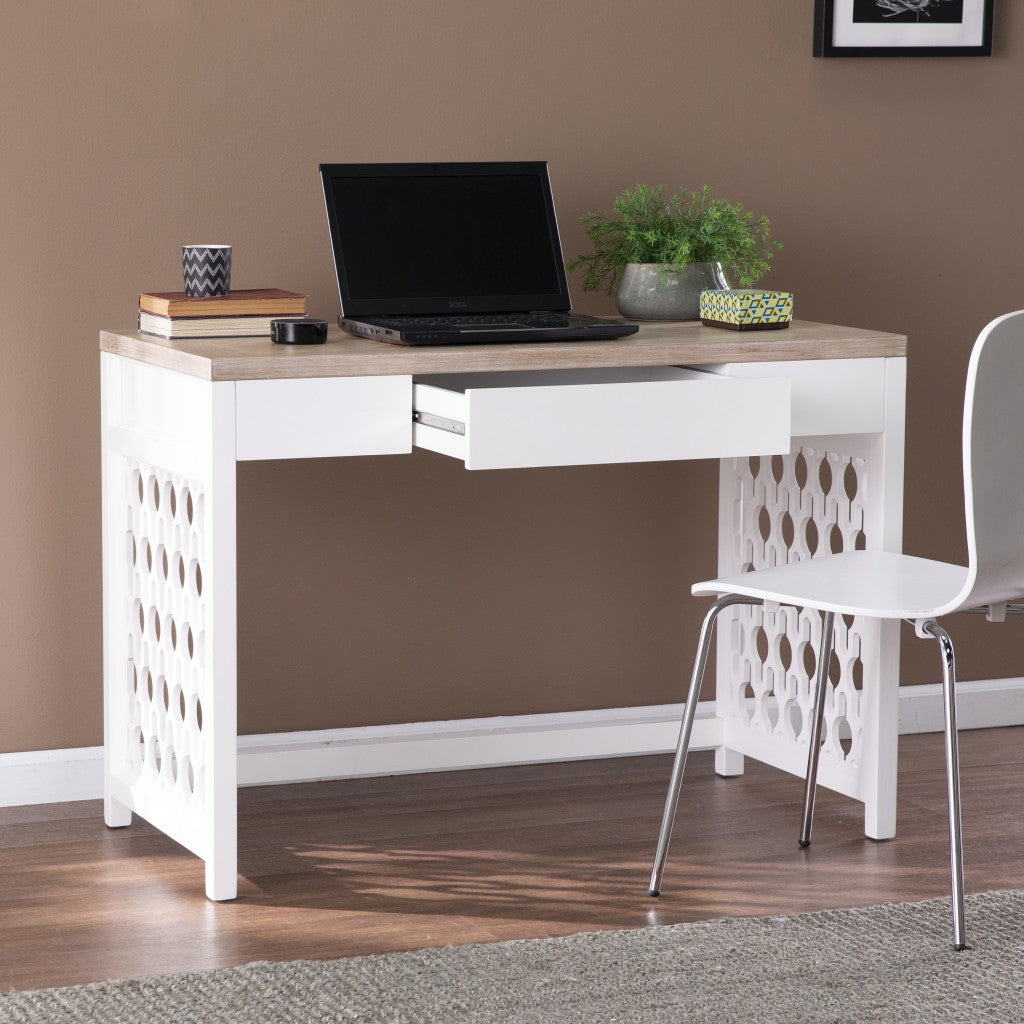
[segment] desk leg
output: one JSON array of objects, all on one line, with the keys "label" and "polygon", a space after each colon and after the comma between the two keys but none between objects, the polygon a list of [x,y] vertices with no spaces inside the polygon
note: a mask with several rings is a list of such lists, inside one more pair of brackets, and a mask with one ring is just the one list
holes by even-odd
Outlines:
[{"label": "desk leg", "polygon": [[[866,669],[862,703],[862,716],[865,723],[862,784],[865,806],[865,835],[880,840],[894,837],[896,832],[899,695],[900,625],[898,621],[877,622],[877,645],[874,660]],[[874,483],[865,506],[865,532],[872,540],[872,546],[884,550],[902,552],[903,537],[906,359],[889,357],[886,361],[886,394],[884,431],[872,438],[869,455]]]},{"label": "desk leg", "polygon": [[209,740],[205,801],[206,893],[210,900],[233,900],[237,894],[237,655],[235,402],[233,385],[216,385],[212,413],[212,455],[210,473],[207,532],[204,547],[208,573],[207,640],[206,656],[210,675],[208,689],[209,701],[204,724]]},{"label": "desk leg", "polygon": [[129,477],[125,457],[111,445],[109,427],[118,414],[115,407],[120,397],[117,377],[109,360],[104,360],[101,384],[101,410],[102,432],[101,450],[103,613],[104,711],[104,822],[110,828],[128,827],[132,821],[132,807],[116,798],[114,791],[115,773],[130,760],[129,744],[134,730],[130,721],[130,703],[123,697],[126,691],[137,686],[132,668],[132,656],[129,647],[129,574],[133,556],[130,523]]},{"label": "desk leg", "polygon": [[[718,557],[718,576],[723,577],[741,572],[740,552],[745,546],[744,526],[742,508],[735,500],[737,475],[744,471],[739,468],[745,460],[724,459],[720,463]],[[736,670],[735,656],[739,639],[736,617],[732,608],[726,608],[720,613],[716,633],[716,714],[727,719],[735,713],[735,696],[733,682]],[[719,776],[728,777],[743,775],[744,770],[744,754],[724,743],[715,749],[715,771]]]},{"label": "desk leg", "polygon": [[[861,547],[900,551],[902,537],[903,419],[905,360],[887,361],[885,430],[879,434],[799,438],[790,454],[771,458],[722,460],[720,483],[720,574],[728,575]],[[719,774],[739,774],[745,754],[802,777],[806,769],[815,676],[820,648],[821,622],[818,612],[785,607],[755,608],[740,606],[722,613],[719,626],[716,710],[723,723],[723,742],[715,757]],[[881,840],[895,835],[898,725],[899,623],[842,616],[837,617],[824,712],[825,729],[818,784],[863,802],[866,835]]]},{"label": "desk leg", "polygon": [[135,812],[206,861],[206,894],[213,900],[232,900],[237,894],[235,515],[235,384],[205,381],[103,355],[105,821],[111,826],[126,826]]}]

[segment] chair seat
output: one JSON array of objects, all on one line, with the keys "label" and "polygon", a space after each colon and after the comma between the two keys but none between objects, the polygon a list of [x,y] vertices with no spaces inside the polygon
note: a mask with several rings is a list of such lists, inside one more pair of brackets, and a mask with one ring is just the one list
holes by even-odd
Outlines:
[{"label": "chair seat", "polygon": [[966,567],[885,551],[853,551],[694,584],[693,595],[733,594],[843,614],[856,614],[888,619],[899,618],[915,619],[930,618],[956,610],[962,601],[968,574]]}]

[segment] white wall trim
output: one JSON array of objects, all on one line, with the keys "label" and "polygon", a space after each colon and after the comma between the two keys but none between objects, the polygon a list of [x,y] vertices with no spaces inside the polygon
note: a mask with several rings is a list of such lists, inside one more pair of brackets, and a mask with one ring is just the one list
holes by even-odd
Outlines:
[{"label": "white wall trim", "polygon": [[[959,730],[1019,725],[1024,724],[1024,678],[1018,677],[957,683],[957,724]],[[944,729],[941,683],[901,687],[899,710],[899,732],[903,734],[938,732]]]},{"label": "white wall trim", "polygon": [[[335,778],[386,775],[663,753],[675,748],[682,705],[656,706],[257,735],[239,737],[238,782],[242,786],[280,784]],[[103,748],[90,747],[0,754],[0,807],[102,798]],[[958,722],[961,730],[1024,724],[1024,677],[958,683]],[[900,733],[941,732],[943,719],[940,683],[900,688]],[[713,702],[700,703],[692,737],[693,750],[709,749],[720,743],[721,727],[713,718]]]},{"label": "white wall trim", "polygon": [[87,747],[0,754],[0,806],[15,806],[103,798],[103,747]]}]

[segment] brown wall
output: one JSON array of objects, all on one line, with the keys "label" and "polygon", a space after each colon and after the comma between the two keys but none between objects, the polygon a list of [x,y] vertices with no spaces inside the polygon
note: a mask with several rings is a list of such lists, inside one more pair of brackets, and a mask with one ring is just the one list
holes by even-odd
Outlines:
[{"label": "brown wall", "polygon": [[[767,283],[794,290],[799,316],[910,334],[906,547],[917,554],[963,559],[959,434],[963,372],[973,335],[992,316],[1024,305],[1020,260],[1024,17],[1017,4],[999,3],[993,59],[813,60],[810,55],[811,4],[680,0],[393,3],[96,0],[92,5],[6,0],[0,42],[0,299],[3,358],[0,464],[0,751],[87,745],[101,742],[101,677],[97,330],[130,324],[137,291],[179,287],[178,246],[187,241],[227,240],[235,246],[235,286],[307,290],[311,311],[332,318],[338,308],[316,169],[321,160],[548,159],[568,255],[580,251],[579,216],[636,180],[714,189],[770,216],[784,248]],[[679,698],[701,606],[687,597],[688,581],[714,572],[715,474],[709,463],[470,474],[438,455],[243,465],[239,468],[240,730],[253,732],[665,702]],[[955,623],[965,678],[1019,674],[1019,632],[971,620]],[[908,634],[903,645],[906,682],[936,679],[934,652]],[[593,311],[610,311],[609,300],[580,295]]]}]

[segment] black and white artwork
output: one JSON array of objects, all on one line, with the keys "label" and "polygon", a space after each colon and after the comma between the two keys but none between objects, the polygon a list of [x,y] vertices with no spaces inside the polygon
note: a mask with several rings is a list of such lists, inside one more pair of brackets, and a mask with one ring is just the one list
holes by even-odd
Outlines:
[{"label": "black and white artwork", "polygon": [[814,55],[823,57],[846,56],[987,56],[991,54],[994,0],[815,0]]},{"label": "black and white artwork", "polygon": [[909,22],[920,23],[923,19],[937,23],[962,23],[964,15],[964,0],[853,0],[852,20],[856,23],[888,23]]}]

